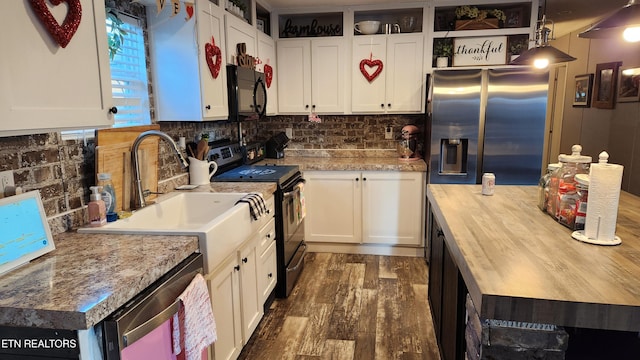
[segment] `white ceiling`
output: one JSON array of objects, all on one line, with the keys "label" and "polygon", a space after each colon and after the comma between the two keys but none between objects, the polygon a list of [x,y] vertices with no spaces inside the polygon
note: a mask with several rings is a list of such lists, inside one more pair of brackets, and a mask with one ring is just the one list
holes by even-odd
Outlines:
[{"label": "white ceiling", "polygon": [[[555,37],[559,37],[567,34],[573,31],[581,29],[593,23],[598,19],[627,4],[629,0],[547,0],[546,11],[547,18],[554,21],[555,25]],[[264,0],[274,9],[286,8],[291,9],[298,9],[308,7],[355,6],[358,5],[380,5],[389,4],[390,0]],[[416,3],[416,0],[393,0],[392,3]],[[545,11],[544,1],[541,1],[541,12]]]}]

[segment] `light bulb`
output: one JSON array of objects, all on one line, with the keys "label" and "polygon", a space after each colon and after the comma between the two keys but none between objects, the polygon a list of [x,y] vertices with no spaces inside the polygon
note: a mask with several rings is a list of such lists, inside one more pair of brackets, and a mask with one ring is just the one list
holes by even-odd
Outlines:
[{"label": "light bulb", "polygon": [[542,69],[547,68],[550,62],[549,63],[549,59],[545,58],[539,58],[534,60],[533,65],[535,68]]},{"label": "light bulb", "polygon": [[632,26],[626,28],[623,33],[623,37],[625,41],[630,42],[636,42],[640,41],[640,26]]}]

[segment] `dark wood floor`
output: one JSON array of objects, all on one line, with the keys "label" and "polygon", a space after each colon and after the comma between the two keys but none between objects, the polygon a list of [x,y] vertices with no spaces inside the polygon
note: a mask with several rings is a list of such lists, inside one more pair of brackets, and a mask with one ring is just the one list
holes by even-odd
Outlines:
[{"label": "dark wood floor", "polygon": [[279,359],[361,359],[366,360],[381,359],[440,359],[433,328],[427,297],[428,268],[423,258],[317,253],[308,253],[305,262],[305,268],[295,288],[287,299],[276,299],[241,354],[239,359]]}]

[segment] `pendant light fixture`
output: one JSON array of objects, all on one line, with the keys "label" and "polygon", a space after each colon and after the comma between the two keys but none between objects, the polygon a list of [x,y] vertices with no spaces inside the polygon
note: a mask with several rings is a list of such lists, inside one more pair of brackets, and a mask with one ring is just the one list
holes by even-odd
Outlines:
[{"label": "pendant light fixture", "polygon": [[[537,22],[535,37],[535,47],[528,49],[510,63],[512,65],[531,65],[537,68],[543,69],[552,64],[567,62],[576,60],[576,58],[557,49],[549,44],[549,39],[553,39],[553,23],[552,21],[546,19],[546,14],[543,14],[542,19]],[[548,22],[552,25],[552,29],[550,29],[546,26]],[[546,8],[546,1],[545,3],[545,10]]]},{"label": "pendant light fixture", "polygon": [[636,42],[640,41],[640,2],[635,0],[630,0],[628,4],[604,19],[595,24],[588,29],[578,35],[581,38],[609,38],[622,37],[629,42]]}]

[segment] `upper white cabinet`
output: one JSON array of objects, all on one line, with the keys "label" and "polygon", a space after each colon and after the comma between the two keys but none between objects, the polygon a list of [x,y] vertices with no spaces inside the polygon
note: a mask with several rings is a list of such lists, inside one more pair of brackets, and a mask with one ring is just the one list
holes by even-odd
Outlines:
[{"label": "upper white cabinet", "polygon": [[238,64],[235,60],[239,54],[237,46],[241,43],[244,43],[246,48],[246,55],[257,56],[256,37],[256,28],[244,21],[231,14],[225,14],[225,23],[226,43],[228,58],[226,59],[228,64]]},{"label": "upper white cabinet", "polygon": [[275,41],[269,36],[258,30],[257,35],[257,55],[260,61],[260,63],[256,65],[256,70],[260,72],[265,73],[265,77],[271,76],[270,84],[267,79],[267,105],[266,116],[276,115],[278,111],[278,88]]},{"label": "upper white cabinet", "polygon": [[[2,55],[0,59],[0,122],[0,136],[8,136],[46,132],[54,130],[107,127],[113,125],[110,75],[104,1],[81,0],[82,9],[78,29],[64,48],[58,45],[36,14],[29,1],[5,1],[0,16],[0,41],[2,45]],[[76,12],[68,9],[68,5],[52,6],[45,2],[50,12],[61,24],[64,18],[76,16]]]},{"label": "upper white cabinet", "polygon": [[[423,62],[424,36],[420,33],[358,36],[353,38],[352,73],[352,112],[357,113],[399,113],[422,112],[424,103],[423,88],[424,79],[423,72]],[[363,64],[364,70],[372,77],[382,63],[382,70],[370,82],[361,71],[361,64],[363,60],[370,63]]]},{"label": "upper white cabinet", "polygon": [[346,41],[341,37],[324,37],[309,39],[282,39],[277,42],[278,76],[278,108],[280,113],[296,114],[319,113],[344,113],[345,101],[346,47]]},{"label": "upper white cabinet", "polygon": [[183,16],[170,17],[172,12],[165,10],[158,14],[154,6],[147,6],[147,12],[156,114],[158,121],[191,121],[224,120],[228,118],[225,59],[225,42],[223,29],[222,10],[207,0],[198,0],[196,4],[196,15],[186,22]]}]

